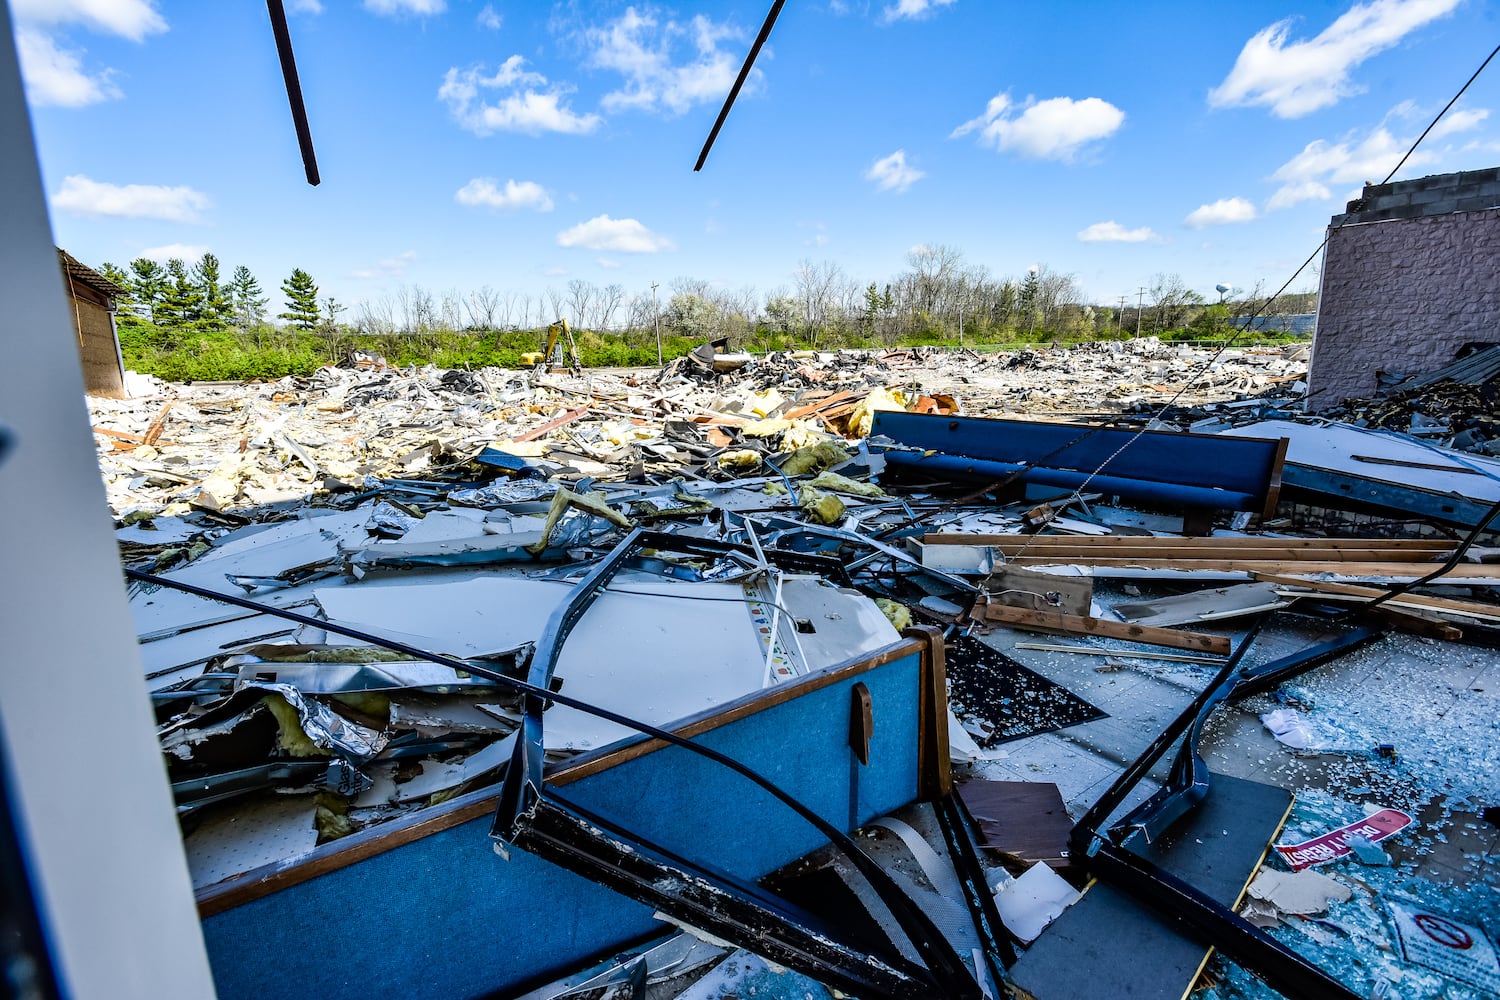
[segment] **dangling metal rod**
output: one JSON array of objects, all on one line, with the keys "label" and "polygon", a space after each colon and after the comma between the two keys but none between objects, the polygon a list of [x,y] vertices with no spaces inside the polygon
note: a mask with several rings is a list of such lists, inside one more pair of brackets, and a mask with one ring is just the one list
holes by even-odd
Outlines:
[{"label": "dangling metal rod", "polygon": [[767,39],[786,0],[775,0],[722,107],[693,169],[695,173],[701,170],[712,147],[740,91],[752,68],[763,45]]},{"label": "dangling metal rod", "polygon": [[290,38],[286,13],[282,0],[266,0],[290,105],[295,129],[308,183],[313,186],[319,185],[320,177]]}]

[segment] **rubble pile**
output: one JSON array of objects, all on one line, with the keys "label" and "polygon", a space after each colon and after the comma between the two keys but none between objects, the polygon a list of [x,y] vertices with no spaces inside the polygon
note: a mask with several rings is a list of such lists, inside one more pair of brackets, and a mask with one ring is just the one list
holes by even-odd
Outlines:
[{"label": "rubble pile", "polygon": [[1337,406],[1324,411],[1324,416],[1354,425],[1403,433],[1459,451],[1500,457],[1500,378],[1475,385],[1444,381],[1409,389],[1397,389],[1389,394],[1369,399],[1345,399]]},{"label": "rubble pile", "polygon": [[522,458],[550,462],[572,477],[619,478],[713,463],[752,463],[748,455],[724,460],[725,454],[794,447],[834,435],[865,436],[873,410],[900,409],[930,413],[1103,415],[1159,407],[1197,376],[1183,408],[1294,386],[1306,371],[1306,346],[1226,352],[1215,360],[1209,351],[1148,339],[999,354],[929,350],[775,353],[728,374],[679,360],[662,371],[567,372],[399,370],[371,357],[310,376],[257,384],[157,385],[152,394],[128,400],[89,399],[111,506],[118,518],[230,510],[299,501],[314,492],[359,489],[363,476],[417,478],[454,474],[490,445]]},{"label": "rubble pile", "polygon": [[[936,630],[947,662],[946,753],[989,850],[964,877],[995,890],[999,912],[1026,929],[1010,975],[1038,1000],[1080,995],[1058,976],[1138,975],[1185,996],[1208,950],[1142,940],[1138,962],[1090,973],[1082,957],[1050,962],[1059,941],[1111,940],[1122,919],[1067,839],[1074,822],[1175,872],[1226,871],[1246,918],[1365,996],[1402,977],[1403,996],[1436,997],[1464,976],[1402,955],[1400,913],[1429,911],[1466,928],[1477,924],[1500,882],[1491,823],[1500,751],[1493,709],[1500,664],[1486,646],[1500,636],[1499,569],[1466,538],[1328,538],[1271,531],[1284,459],[1328,477],[1340,473],[1329,428],[1280,420],[1305,371],[1305,348],[1223,354],[1139,340],[1005,355],[913,351],[778,354],[746,364],[719,354],[654,370],[596,372],[395,370],[373,359],[271,384],[162,386],[153,398],[90,402],[167,767],[200,900],[226,900],[339,848],[395,828],[410,842],[428,817],[504,782],[535,732],[548,767],[596,763],[633,730],[580,708],[584,702],[665,729],[783,688],[787,705],[862,657],[875,662],[915,626]],[[863,833],[948,934],[973,934],[956,879],[924,842],[939,836],[930,803],[915,803]],[[835,711],[854,786],[904,716],[884,690]],[[979,416],[1109,414],[1169,400],[1202,375],[1153,429],[1068,424],[1063,448],[1050,443],[1058,424]],[[1347,427],[1354,473],[1397,469],[1407,485],[1439,467],[1428,447],[1413,460]],[[722,958],[721,940],[701,982],[759,983],[773,972],[750,951]],[[1211,996],[1258,996],[1265,986],[1217,958]],[[1179,804],[1193,759],[1210,767],[1206,804]],[[814,751],[794,726],[760,735],[789,759]],[[569,989],[591,976],[644,977],[644,966],[608,964],[574,974]],[[1106,460],[1078,467],[1058,457],[1087,441]],[[1500,475],[1465,470],[1476,505]],[[1190,835],[1131,839],[1185,816]],[[817,861],[801,874],[843,880],[835,861]],[[817,980],[794,977],[798,995],[824,996]],[[1175,746],[1171,775],[1147,758]],[[682,807],[653,787],[651,809]],[[1461,775],[1444,728],[1466,749]],[[957,941],[959,955],[980,954],[978,937]]]}]

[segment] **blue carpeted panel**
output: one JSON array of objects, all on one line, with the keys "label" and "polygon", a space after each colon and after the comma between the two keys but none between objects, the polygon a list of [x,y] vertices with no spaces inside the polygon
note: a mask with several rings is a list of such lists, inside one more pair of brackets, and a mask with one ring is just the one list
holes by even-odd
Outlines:
[{"label": "blue carpeted panel", "polygon": [[[457,999],[533,980],[662,927],[645,907],[525,853],[512,850],[509,862],[494,853],[484,817],[207,918],[202,925],[221,999],[288,997]],[[700,740],[745,762],[840,826],[861,823],[910,801],[916,796],[920,658],[915,654],[713,730]],[[670,746],[565,786],[566,797],[673,851],[747,878],[756,878],[820,846],[818,833],[749,782],[690,752]],[[851,765],[848,732],[852,686],[861,681],[871,690],[875,722],[869,766]]]}]

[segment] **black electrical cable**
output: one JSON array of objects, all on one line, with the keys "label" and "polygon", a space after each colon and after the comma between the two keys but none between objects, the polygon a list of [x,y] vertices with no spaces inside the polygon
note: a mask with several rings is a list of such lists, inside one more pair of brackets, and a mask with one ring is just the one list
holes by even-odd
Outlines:
[{"label": "black electrical cable", "polygon": [[1443,564],[1435,570],[1417,579],[1393,585],[1387,588],[1382,595],[1345,612],[1338,620],[1345,620],[1366,614],[1385,602],[1413,589],[1424,585],[1449,573],[1460,563],[1467,551],[1484,531],[1500,514],[1500,502],[1496,502],[1458,545]]},{"label": "black electrical cable", "polygon": [[697,172],[701,170],[712,147],[754,64],[763,45],[768,38],[786,0],[775,0],[751,48],[704,144],[693,170]]},{"label": "black electrical cable", "polygon": [[[1246,317],[1243,325],[1207,361],[1203,362],[1174,395],[1156,411],[1152,420],[1157,420],[1194,386],[1220,357],[1250,331],[1254,324],[1324,250],[1333,233],[1348,223],[1342,223],[1331,228],[1316,248],[1279,289]],[[1496,46],[1471,76],[1423,131],[1380,184],[1388,183],[1443,117],[1462,96],[1500,51],[1500,46]],[[879,534],[876,538],[884,538],[895,532],[923,522],[934,514],[967,503],[989,491],[1009,485],[1024,475],[1027,470],[1023,468],[935,511],[924,513]],[[1085,482],[1075,492],[1075,496],[1081,493],[1093,477],[1099,475],[1115,458],[1146,433],[1150,420],[1139,431],[1096,467]],[[1032,466],[1040,465],[1104,428],[1095,426],[1076,439],[1033,462]]]}]

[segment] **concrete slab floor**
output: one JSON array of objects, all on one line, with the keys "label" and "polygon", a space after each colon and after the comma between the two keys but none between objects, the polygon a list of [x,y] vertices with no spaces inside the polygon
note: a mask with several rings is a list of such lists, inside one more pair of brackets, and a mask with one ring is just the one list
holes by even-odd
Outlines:
[{"label": "concrete slab floor", "polygon": [[[1357,806],[1401,808],[1416,817],[1416,825],[1382,843],[1401,877],[1458,889],[1486,886],[1500,892],[1500,828],[1480,815],[1486,807],[1500,806],[1500,650],[1393,633],[1281,685],[1276,691],[1219,708],[1206,724],[1200,750],[1211,772],[1266,782],[1315,797],[1323,793]],[[1056,781],[1074,818],[1081,815],[1213,677],[1217,667],[1120,658],[1105,672],[1106,658],[1015,649],[1017,641],[1141,649],[1139,645],[1093,638],[1051,637],[997,628],[982,636],[984,641],[1107,712],[1110,717],[1003,745],[1004,758],[976,764],[976,773],[1003,779]],[[1331,634],[1327,623],[1278,616],[1252,646],[1251,662],[1263,662],[1307,648]],[[1290,707],[1305,719],[1317,741],[1314,750],[1298,752],[1278,742],[1260,721],[1262,713]],[[1344,861],[1326,871],[1351,880],[1380,882],[1372,870]],[[1147,797],[1157,786],[1150,780],[1131,797],[1131,806]],[[1157,781],[1165,777],[1165,762],[1152,771]],[[1245,630],[1224,629],[1237,643]]]}]

